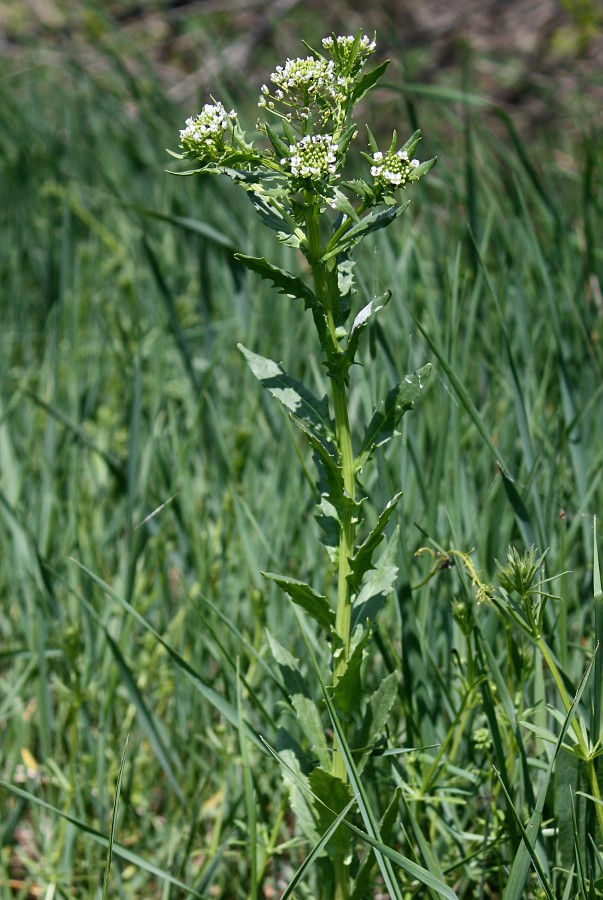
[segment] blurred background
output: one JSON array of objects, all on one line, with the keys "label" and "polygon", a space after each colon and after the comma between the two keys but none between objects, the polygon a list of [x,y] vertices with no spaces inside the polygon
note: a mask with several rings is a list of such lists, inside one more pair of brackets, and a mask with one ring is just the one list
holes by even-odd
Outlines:
[{"label": "blurred background", "polygon": [[327,33],[377,32],[380,56],[393,59],[390,78],[421,85],[459,86],[463,70],[469,65],[474,90],[508,109],[518,110],[532,127],[578,116],[595,121],[603,108],[601,6],[594,0],[397,0],[322,3],[315,0],[276,0],[270,3],[253,0],[215,0],[93,3],[64,0],[27,0],[0,3],[0,43],[5,64],[59,66],[66,54],[89,71],[97,72],[107,65],[107,53],[116,54],[135,77],[143,78],[146,64],[176,102],[194,103],[216,88],[218,78],[235,94],[257,90],[276,59],[299,54],[300,36],[313,46]]}]

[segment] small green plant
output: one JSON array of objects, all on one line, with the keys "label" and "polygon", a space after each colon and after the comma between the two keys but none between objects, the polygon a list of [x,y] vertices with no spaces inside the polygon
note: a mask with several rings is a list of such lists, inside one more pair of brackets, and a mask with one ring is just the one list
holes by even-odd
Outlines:
[{"label": "small green plant", "polygon": [[[262,222],[276,232],[278,240],[301,253],[307,264],[302,275],[277,267],[262,257],[236,256],[250,271],[273,283],[277,291],[300,302],[312,315],[330,388],[330,397],[318,398],[308,386],[293,378],[277,363],[239,345],[250,370],[285,408],[310,445],[317,471],[318,522],[334,578],[323,590],[287,574],[265,573],[319,626],[323,649],[330,648],[327,670],[315,663],[323,695],[316,701],[296,660],[271,636],[271,649],[306,742],[304,752],[282,749],[276,754],[291,789],[291,804],[324,872],[324,897],[366,897],[376,863],[391,896],[400,896],[391,859],[435,890],[454,897],[440,880],[384,846],[396,816],[397,793],[379,826],[364,793],[360,773],[382,736],[397,693],[397,676],[391,672],[372,693],[362,683],[376,618],[396,582],[396,531],[386,540],[386,527],[402,494],[397,492],[367,528],[368,499],[362,477],[376,450],[397,436],[400,420],[422,395],[431,371],[430,364],[402,378],[376,406],[359,442],[353,441],[349,408],[349,377],[363,333],[390,299],[390,292],[370,299],[351,318],[356,290],[354,271],[356,248],[366,236],[393,224],[408,206],[402,192],[430,170],[436,159],[421,163],[413,156],[421,136],[418,130],[399,148],[395,131],[387,148],[381,149],[367,126],[366,178],[345,180],[346,163],[360,136],[354,108],[382,78],[388,62],[366,70],[376,43],[360,32],[355,36],[330,36],[322,41],[322,53],[308,47],[309,55],[278,67],[260,93],[259,108],[269,119],[257,123],[264,144],[258,149],[240,128],[238,115],[213,98],[196,117],[189,118],[180,134],[181,159],[193,159],[201,165],[183,174],[223,174],[246,191]],[[364,834],[343,819],[355,803],[361,812]],[[367,848],[360,860],[353,850],[359,835]]]}]

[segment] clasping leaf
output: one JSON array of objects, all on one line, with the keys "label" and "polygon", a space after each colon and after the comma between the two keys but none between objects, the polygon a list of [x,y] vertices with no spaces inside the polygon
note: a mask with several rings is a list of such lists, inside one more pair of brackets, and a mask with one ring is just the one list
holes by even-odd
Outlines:
[{"label": "clasping leaf", "polygon": [[239,344],[237,345],[252,372],[265,388],[285,406],[294,417],[304,423],[310,431],[329,444],[334,440],[334,429],[329,414],[327,398],[320,400],[300,382],[289,376],[276,362],[256,354]]},{"label": "clasping leaf", "polygon": [[397,429],[398,424],[405,412],[413,408],[414,404],[420,395],[431,374],[432,364],[428,364],[416,372],[405,376],[404,380],[391,389],[384,400],[377,407],[366,430],[361,449],[356,461],[356,468],[358,472],[362,470],[372,455],[375,448],[384,444],[400,433]]},{"label": "clasping leaf", "polygon": [[329,631],[335,620],[335,614],[325,596],[319,594],[307,584],[296,579],[267,572],[261,572],[265,577],[276,582],[283,591],[288,594],[292,601],[303,608],[320,626]]}]

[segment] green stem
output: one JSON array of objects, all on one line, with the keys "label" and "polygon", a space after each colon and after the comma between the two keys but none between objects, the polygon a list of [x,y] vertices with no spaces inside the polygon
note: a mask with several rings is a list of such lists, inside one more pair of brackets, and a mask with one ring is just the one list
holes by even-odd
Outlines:
[{"label": "green stem", "polygon": [[[355,517],[353,507],[355,496],[355,463],[349,423],[347,387],[344,373],[336,370],[329,373],[335,421],[337,446],[339,450],[346,501],[342,509],[340,527],[337,601],[335,629],[341,641],[341,647],[337,647],[334,673],[335,681],[341,678],[347,667],[350,649],[351,627],[351,598],[348,577],[350,570],[350,559],[353,555],[355,542]],[[323,262],[319,228],[319,209],[313,196],[306,194],[307,212],[306,217],[308,258],[310,263],[316,296],[325,312],[329,345],[324,348],[328,358],[335,359],[340,352],[336,332],[336,321],[339,297],[335,270]],[[341,753],[336,749],[333,756],[332,773],[343,780],[348,779]]]}]

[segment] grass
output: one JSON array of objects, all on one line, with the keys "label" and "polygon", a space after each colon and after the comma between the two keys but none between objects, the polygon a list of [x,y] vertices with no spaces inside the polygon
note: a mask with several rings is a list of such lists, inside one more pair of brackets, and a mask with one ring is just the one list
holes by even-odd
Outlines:
[{"label": "grass", "polygon": [[[245,199],[220,182],[167,177],[163,147],[174,147],[184,115],[149,76],[136,84],[115,58],[104,71],[95,77],[73,66],[4,71],[0,86],[1,159],[0,508],[0,711],[1,807],[0,897],[279,897],[311,849],[297,834],[278,767],[258,735],[286,758],[296,720],[269,652],[266,631],[299,659],[303,675],[315,683],[307,649],[290,605],[260,570],[286,571],[320,587],[327,575],[327,560],[316,556],[312,490],[291,454],[310,464],[307,450],[248,372],[235,344],[281,359],[293,376],[323,385],[311,329],[298,308],[243,271],[234,250],[279,261],[270,232],[259,230]],[[601,845],[584,766],[570,750],[572,729],[581,720],[593,746],[600,739],[600,657],[569,720],[547,666],[531,640],[490,603],[476,607],[468,551],[483,583],[493,582],[510,545],[546,549],[547,602],[542,630],[573,700],[602,629],[593,566],[593,515],[602,508],[603,259],[595,238],[603,229],[603,204],[599,184],[603,142],[598,133],[549,134],[528,148],[504,116],[497,131],[483,127],[478,112],[430,95],[412,97],[392,91],[387,104],[398,104],[400,132],[411,131],[416,116],[426,135],[424,158],[438,153],[439,165],[412,197],[412,215],[373,241],[358,270],[364,295],[394,287],[394,297],[367,345],[381,365],[353,371],[353,401],[359,423],[398,375],[432,361],[435,371],[420,409],[404,418],[404,438],[385,455],[370,487],[377,506],[402,487],[400,580],[377,635],[374,685],[391,669],[399,681],[384,754],[369,761],[362,777],[378,817],[390,815],[390,847],[467,897],[590,897],[602,889]],[[319,858],[296,889],[300,897],[320,897]],[[404,897],[431,895],[393,862]],[[536,814],[542,822],[529,853],[521,831]],[[423,546],[442,551],[430,581],[431,556],[415,554]],[[102,888],[109,836],[113,839],[109,886]],[[312,653],[323,652],[310,633]]]}]

